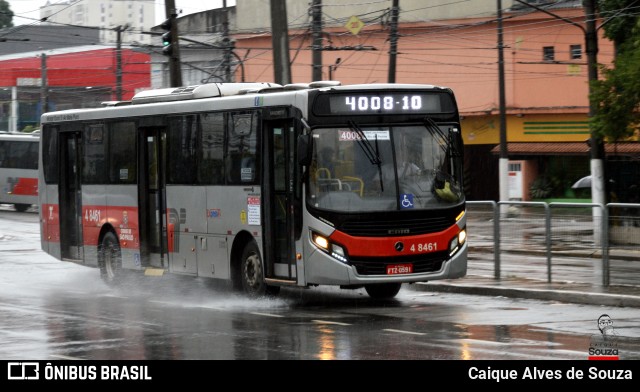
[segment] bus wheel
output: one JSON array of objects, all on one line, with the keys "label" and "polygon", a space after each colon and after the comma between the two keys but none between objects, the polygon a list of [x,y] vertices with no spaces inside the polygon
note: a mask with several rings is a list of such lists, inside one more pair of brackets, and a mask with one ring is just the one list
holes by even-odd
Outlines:
[{"label": "bus wheel", "polygon": [[18,212],[24,212],[28,210],[31,206],[30,204],[14,204],[15,210]]},{"label": "bus wheel", "polygon": [[376,299],[391,299],[397,295],[401,287],[401,283],[387,283],[383,284],[377,284],[365,285],[365,289],[370,297]]},{"label": "bus wheel", "polygon": [[99,253],[99,262],[101,276],[104,282],[112,286],[119,284],[122,280],[123,274],[122,267],[121,250],[116,235],[112,232],[107,232],[103,238]]},{"label": "bus wheel", "polygon": [[244,247],[241,258],[240,271],[242,287],[245,292],[251,296],[275,295],[279,292],[280,286],[268,286],[264,280],[264,276],[261,259],[257,245],[253,240]]}]

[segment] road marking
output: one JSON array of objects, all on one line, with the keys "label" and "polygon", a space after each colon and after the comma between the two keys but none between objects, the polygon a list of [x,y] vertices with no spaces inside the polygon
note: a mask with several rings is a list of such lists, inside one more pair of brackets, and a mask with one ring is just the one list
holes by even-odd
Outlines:
[{"label": "road marking", "polygon": [[344,326],[349,326],[353,324],[339,322],[323,320],[310,320],[313,322],[319,324],[339,325]]},{"label": "road marking", "polygon": [[63,355],[53,354],[49,356],[56,359],[69,360],[86,360],[83,358],[75,357]]},{"label": "road marking", "polygon": [[264,313],[256,312],[250,312],[250,314],[262,316],[278,318],[283,318],[286,316],[275,314]]},{"label": "road marking", "polygon": [[426,333],[422,333],[418,332],[409,331],[394,329],[383,329],[383,331],[393,332],[406,334],[417,335],[426,335]]}]

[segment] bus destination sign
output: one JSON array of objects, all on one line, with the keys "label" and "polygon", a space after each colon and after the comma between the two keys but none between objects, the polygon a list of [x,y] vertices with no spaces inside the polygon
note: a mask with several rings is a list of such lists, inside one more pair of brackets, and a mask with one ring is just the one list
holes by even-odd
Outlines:
[{"label": "bus destination sign", "polygon": [[319,97],[314,107],[314,113],[322,115],[341,115],[348,114],[355,115],[390,114],[420,114],[450,112],[452,105],[448,94],[438,93],[412,92],[413,91],[400,92],[388,91],[375,93],[355,93],[324,95]]}]

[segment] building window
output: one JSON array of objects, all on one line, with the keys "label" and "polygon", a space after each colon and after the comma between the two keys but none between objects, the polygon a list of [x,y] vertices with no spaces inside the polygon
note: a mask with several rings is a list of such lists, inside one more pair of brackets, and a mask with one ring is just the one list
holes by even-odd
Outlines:
[{"label": "building window", "polygon": [[580,44],[576,44],[578,45],[570,45],[570,58],[573,59],[581,59],[582,57],[582,49]]},{"label": "building window", "polygon": [[552,46],[546,46],[548,47],[543,47],[543,61],[554,61],[555,59],[555,54],[554,47]]}]

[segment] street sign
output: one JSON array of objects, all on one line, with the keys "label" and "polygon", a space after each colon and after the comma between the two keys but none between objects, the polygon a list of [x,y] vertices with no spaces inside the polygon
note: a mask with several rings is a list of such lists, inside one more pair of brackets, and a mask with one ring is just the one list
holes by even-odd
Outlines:
[{"label": "street sign", "polygon": [[349,31],[354,35],[357,35],[364,26],[364,23],[356,16],[351,16],[345,25],[345,28]]}]

